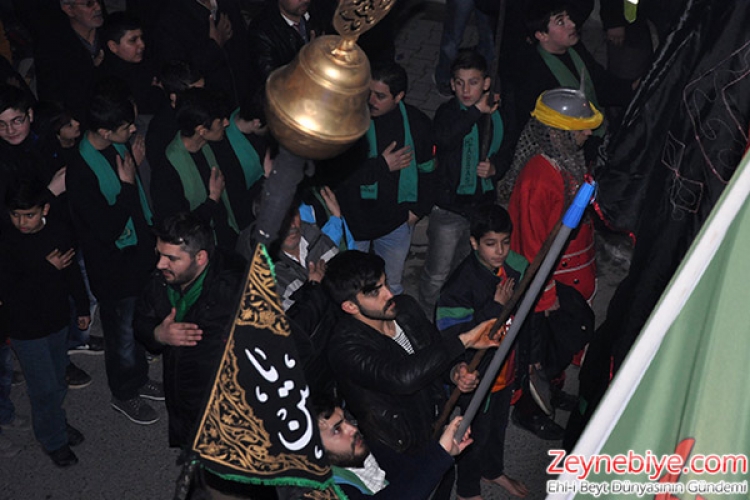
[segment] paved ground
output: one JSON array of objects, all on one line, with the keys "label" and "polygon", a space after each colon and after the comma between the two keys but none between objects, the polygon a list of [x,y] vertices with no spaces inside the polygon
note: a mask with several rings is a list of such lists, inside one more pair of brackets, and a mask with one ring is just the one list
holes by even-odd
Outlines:
[{"label": "paved ground", "polygon": [[[166,413],[163,404],[154,404],[163,419],[151,426],[137,426],[110,408],[102,356],[78,355],[73,359],[93,376],[94,382],[85,389],[70,391],[65,404],[70,422],[85,434],[87,441],[75,450],[81,460],[77,466],[63,470],[57,469],[43,453],[30,432],[6,435],[25,448],[17,457],[4,461],[0,467],[0,500],[99,500],[164,499],[172,497],[174,482],[178,472],[175,462],[177,452],[167,447]],[[442,5],[435,3],[415,4],[401,10],[406,25],[397,39],[398,59],[408,70],[411,82],[407,100],[431,115],[443,100],[434,90],[431,73],[437,57],[441,28]],[[560,444],[542,441],[510,424],[508,431],[506,458],[508,474],[524,481],[531,490],[530,499],[544,498],[546,476],[544,471],[548,463],[547,450]],[[612,291],[624,274],[623,261],[614,260],[600,251],[600,291],[595,304],[598,320],[602,319]],[[415,293],[416,282],[426,250],[425,221],[419,224],[407,265],[405,282],[408,293]],[[13,388],[12,398],[19,413],[29,415],[28,402],[23,385]],[[484,500],[510,498],[499,487],[483,485]],[[161,363],[151,365],[152,377],[161,379]],[[568,379],[573,386],[577,371],[570,368]],[[564,424],[568,414],[558,411],[558,422]],[[598,32],[595,25],[587,31],[596,38]]]}]

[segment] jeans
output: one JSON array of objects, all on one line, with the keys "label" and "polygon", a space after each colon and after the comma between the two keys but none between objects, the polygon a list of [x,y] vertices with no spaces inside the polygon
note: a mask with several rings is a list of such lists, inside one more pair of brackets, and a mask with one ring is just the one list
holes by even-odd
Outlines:
[{"label": "jeans", "polygon": [[471,436],[475,443],[457,458],[457,472],[456,493],[463,498],[481,495],[480,483],[482,478],[495,479],[504,473],[504,455],[505,435],[509,417],[512,388],[506,387],[498,392],[490,393],[489,401],[485,401],[471,424]]},{"label": "jeans", "polygon": [[33,429],[36,438],[47,452],[54,451],[66,445],[68,441],[66,414],[62,406],[67,392],[65,377],[67,362],[67,346],[68,326],[59,331],[39,339],[29,340],[12,339],[11,343],[23,371],[26,382],[27,393],[31,404]]},{"label": "jeans", "polygon": [[428,247],[424,265],[419,284],[419,300],[428,318],[434,319],[434,310],[440,290],[450,274],[471,251],[469,240],[469,222],[465,217],[435,206],[429,216],[428,237]]},{"label": "jeans", "polygon": [[391,292],[395,295],[403,293],[403,288],[402,281],[405,262],[411,245],[412,226],[405,222],[391,232],[375,240],[369,241],[355,241],[356,249],[364,252],[368,252],[372,246],[376,255],[384,259],[385,263],[385,272]]},{"label": "jeans", "polygon": [[488,68],[492,65],[494,50],[493,23],[489,16],[476,9],[473,0],[446,0],[446,9],[440,46],[439,57],[435,72],[435,79],[438,86],[448,86],[451,78],[450,67],[457,54],[462,42],[465,29],[473,11],[475,17],[479,38],[478,51],[486,60]]},{"label": "jeans", "polygon": [[10,345],[4,340],[0,342],[0,424],[9,424],[15,419],[15,408],[10,398],[12,382],[13,368]]},{"label": "jeans", "polygon": [[133,319],[137,297],[127,297],[123,299],[99,301],[101,323],[103,332],[105,351],[105,364],[109,387],[114,398],[121,400],[127,400],[138,396],[138,391],[148,380],[148,364],[146,358],[144,346],[134,338]]},{"label": "jeans", "polygon": [[[76,309],[75,304],[72,297],[69,297],[71,319],[69,331],[68,348],[71,349],[88,343],[90,335],[90,326],[85,330],[78,329],[77,324],[78,315]],[[90,315],[93,320],[94,313],[97,303],[96,299],[91,292],[88,278],[83,257],[83,251],[79,248],[76,252],[76,258],[79,265],[90,304]]]}]

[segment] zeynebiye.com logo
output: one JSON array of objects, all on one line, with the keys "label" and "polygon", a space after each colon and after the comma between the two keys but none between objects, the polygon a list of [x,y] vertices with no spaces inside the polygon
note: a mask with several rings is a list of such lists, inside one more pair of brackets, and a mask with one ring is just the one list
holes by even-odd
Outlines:
[{"label": "zeynebiye.com logo", "polygon": [[568,456],[564,450],[549,450],[548,454],[553,458],[546,471],[549,475],[556,475],[567,473],[573,475],[579,480],[586,480],[590,474],[610,474],[619,475],[646,474],[649,480],[655,481],[666,476],[678,477],[682,474],[706,474],[710,475],[723,474],[741,474],[746,475],[748,471],[748,456],[743,454],[708,455],[698,454],[686,457],[677,453],[658,456],[648,449],[643,455],[631,450],[624,454],[610,455],[605,454],[585,456],[572,454]]}]

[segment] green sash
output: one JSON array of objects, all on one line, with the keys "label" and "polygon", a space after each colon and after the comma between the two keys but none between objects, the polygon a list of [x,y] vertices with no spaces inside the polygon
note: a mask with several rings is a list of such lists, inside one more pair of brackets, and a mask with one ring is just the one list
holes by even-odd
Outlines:
[{"label": "green sash", "polygon": [[[191,212],[207,200],[209,193],[199,173],[197,166],[190,153],[183,144],[179,132],[166,148],[166,156],[180,177],[185,197],[189,203]],[[220,196],[227,213],[228,224],[235,232],[239,233],[239,229],[225,189]],[[218,165],[215,156],[207,143],[200,149],[210,168]]]},{"label": "green sash", "polygon": [[[79,145],[79,152],[84,160],[94,173],[97,178],[101,192],[110,206],[114,205],[122,187],[120,179],[117,173],[101,152],[95,149],[88,139],[86,133]],[[132,217],[129,217],[121,234],[115,242],[116,248],[121,249],[136,245],[138,240]],[[135,178],[140,202],[146,222],[151,226],[153,222],[153,216],[144,190],[137,172]],[[112,144],[123,160],[127,151],[127,146],[120,144]]]},{"label": "green sash", "polygon": [[[409,166],[399,171],[398,203],[409,202],[416,202],[418,190],[418,172],[428,173],[434,170],[434,159],[417,165],[416,160],[416,153],[406,110],[403,102],[399,102],[398,106],[402,116],[404,131],[404,145],[410,147],[412,152],[412,159]],[[376,158],[380,154],[377,149],[377,140],[374,122],[372,120],[366,135],[369,146],[369,158]],[[360,186],[361,199],[378,199],[378,182],[372,184]]]},{"label": "green sash", "polygon": [[167,286],[167,293],[170,304],[176,309],[175,322],[181,322],[186,314],[197,301],[201,294],[203,286],[208,270],[208,265],[183,296],[178,289],[171,286]]},{"label": "green sash", "polygon": [[248,189],[263,176],[264,171],[259,157],[255,149],[247,138],[237,127],[235,120],[239,113],[239,108],[230,115],[229,124],[225,133],[233,150],[241,165],[245,180],[246,185],[246,189]]},{"label": "green sash", "polygon": [[[479,161],[479,136],[477,123],[472,126],[471,131],[464,137],[463,142],[460,182],[456,192],[460,195],[472,195],[476,192],[477,172],[477,168]],[[492,139],[488,153],[488,157],[496,153],[499,149],[503,139],[504,131],[502,119],[497,111],[491,113],[491,118],[493,130]],[[491,178],[481,179],[482,192],[485,193],[494,189],[494,184]],[[467,109],[464,105],[460,104],[461,111]]]},{"label": "green sash", "polygon": [[[557,57],[543,49],[537,43],[537,50],[546,64],[558,81],[561,86],[576,89],[580,87],[580,74],[585,75],[584,87],[585,95],[598,110],[600,108],[592,79],[583,61],[573,48],[569,48],[568,51],[575,66],[579,71],[579,75],[574,75],[566,65]],[[594,135],[601,137],[605,132],[605,127],[600,126],[594,131]]]}]

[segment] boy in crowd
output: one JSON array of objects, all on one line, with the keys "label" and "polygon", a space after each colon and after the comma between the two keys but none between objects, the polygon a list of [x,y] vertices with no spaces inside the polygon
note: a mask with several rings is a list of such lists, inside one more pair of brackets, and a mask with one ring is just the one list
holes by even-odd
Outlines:
[{"label": "boy in crowd", "polygon": [[395,295],[403,292],[402,280],[405,261],[410,247],[412,230],[418,219],[427,214],[432,205],[431,186],[434,171],[432,125],[428,117],[418,109],[403,103],[408,81],[405,69],[394,63],[373,67],[369,103],[372,120],[367,134],[341,157],[338,163],[347,170],[355,169],[338,188],[337,193],[342,212],[350,228],[358,250],[366,252],[372,247],[375,253],[385,260],[390,289]]},{"label": "boy in crowd", "polygon": [[[491,80],[487,72],[487,63],[476,50],[462,49],[451,66],[452,77],[450,83],[455,97],[439,107],[435,115],[434,130],[437,154],[435,207],[431,210],[428,230],[429,246],[419,285],[419,299],[428,316],[432,317],[439,290],[452,270],[469,252],[469,225],[468,216],[473,207],[493,201],[495,196],[495,184],[503,175],[507,167],[500,160],[504,132],[503,121],[498,110],[497,96],[488,102]],[[480,138],[484,136],[487,122],[491,129],[491,140],[487,157],[480,159]],[[489,113],[491,120],[482,119]]]},{"label": "boy in crowd", "polygon": [[9,190],[5,202],[13,229],[3,235],[0,259],[3,275],[1,300],[7,315],[11,345],[23,370],[32,411],[32,419],[35,436],[51,459],[59,468],[73,465],[79,461],[70,448],[84,441],[83,435],[67,423],[65,411],[62,406],[67,390],[65,381],[67,341],[69,320],[69,295],[74,297],[78,316],[77,326],[84,331],[90,323],[89,303],[82,276],[74,255],[74,240],[72,232],[63,219],[50,216],[49,191],[39,179],[27,176],[17,180]]},{"label": "boy in crowd", "polygon": [[191,212],[212,226],[219,247],[228,250],[233,250],[240,230],[227,192],[223,168],[217,160],[212,144],[222,141],[225,137],[225,130],[229,124],[230,107],[222,94],[205,89],[188,89],[179,96],[177,102],[177,119],[179,131],[167,146],[161,163],[154,165],[152,177],[151,192],[157,219],[161,220],[180,212]]},{"label": "boy in crowd", "polygon": [[[524,258],[510,250],[512,226],[510,217],[506,210],[498,205],[489,204],[476,208],[470,219],[470,243],[474,252],[467,256],[451,275],[440,293],[436,308],[437,327],[443,334],[456,335],[482,322],[499,316],[510,299],[528,264]],[[457,493],[459,499],[480,500],[480,481],[483,480],[500,485],[512,495],[523,497],[528,494],[527,486],[504,473],[504,444],[512,393],[514,363],[512,351],[497,377],[485,404],[472,422],[475,445],[465,452],[457,461]],[[491,360],[491,356],[485,356],[477,370],[482,377]],[[465,410],[471,398],[471,394],[463,394],[458,404]],[[466,352],[465,360],[470,362],[476,351],[472,350]]]},{"label": "boy in crowd", "polygon": [[[63,217],[67,216],[66,185],[66,173],[65,162],[57,158],[45,147],[38,134],[32,129],[37,117],[36,109],[39,105],[34,103],[29,95],[23,90],[14,86],[5,84],[0,86],[0,143],[0,162],[4,167],[0,176],[0,199],[4,195],[6,186],[11,185],[21,176],[32,176],[43,182],[52,195],[49,200],[54,212]],[[91,337],[88,332],[81,332],[75,328],[70,331],[69,347],[73,350],[81,349],[81,352],[97,353],[103,351],[101,337]],[[82,388],[91,384],[91,376],[69,361],[66,370],[66,378],[70,388]]]},{"label": "boy in crowd", "polygon": [[132,322],[136,301],[154,266],[154,238],[151,230],[152,214],[137,168],[145,156],[143,136],[138,136],[130,149],[129,142],[135,131],[136,107],[124,82],[104,79],[98,86],[92,98],[88,119],[89,127],[81,141],[78,152],[69,165],[67,174],[70,210],[80,240],[91,288],[98,301],[105,344],[105,363],[109,386],[112,395],[111,406],[137,424],[152,424],[158,420],[158,414],[143,399],[164,400],[162,385],[148,379],[148,366],[144,347],[135,341]]}]

